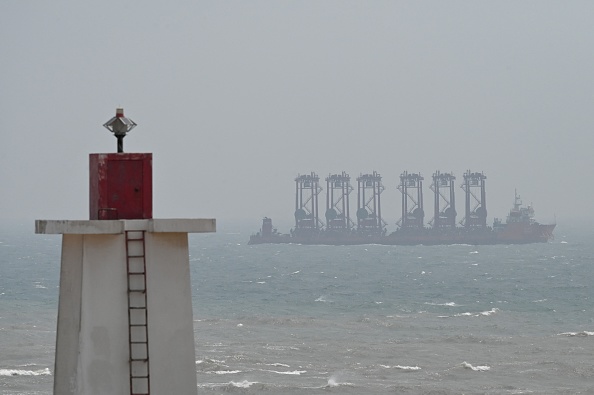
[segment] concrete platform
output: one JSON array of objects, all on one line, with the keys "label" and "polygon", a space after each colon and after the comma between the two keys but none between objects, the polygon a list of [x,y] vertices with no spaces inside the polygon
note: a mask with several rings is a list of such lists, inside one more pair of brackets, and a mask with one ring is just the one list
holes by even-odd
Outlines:
[{"label": "concrete platform", "polygon": [[35,220],[35,234],[122,234],[126,231],[134,230],[158,233],[203,233],[216,232],[216,219],[149,219],[145,220]]}]

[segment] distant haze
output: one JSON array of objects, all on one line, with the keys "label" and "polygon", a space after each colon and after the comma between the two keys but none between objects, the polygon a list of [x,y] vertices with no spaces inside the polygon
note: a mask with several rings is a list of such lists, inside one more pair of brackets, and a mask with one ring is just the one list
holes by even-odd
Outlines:
[{"label": "distant haze", "polygon": [[[102,127],[120,105],[138,125],[123,142],[126,152],[154,152],[154,217],[215,217],[222,221],[253,221],[255,231],[263,216],[290,223],[294,209],[294,177],[314,171],[323,179],[330,173],[349,172],[353,180],[361,173],[380,172],[384,181],[383,213],[391,228],[400,216],[399,174],[406,170],[424,174],[427,221],[433,213],[429,182],[433,171],[454,172],[459,186],[464,170],[484,171],[487,177],[488,221],[507,215],[516,187],[526,203],[532,202],[541,222],[594,217],[594,185],[590,180],[594,162],[594,1],[278,1],[79,2],[59,1],[1,1],[0,6],[0,218],[88,219],[88,153],[116,151],[116,139]],[[457,212],[463,213],[463,192],[457,187]]]}]

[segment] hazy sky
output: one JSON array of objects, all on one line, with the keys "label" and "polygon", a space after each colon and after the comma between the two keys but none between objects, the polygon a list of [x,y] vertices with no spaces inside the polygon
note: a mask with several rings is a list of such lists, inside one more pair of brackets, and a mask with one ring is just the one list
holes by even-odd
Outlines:
[{"label": "hazy sky", "polygon": [[[102,127],[120,105],[139,126],[124,140],[126,152],[153,152],[154,216],[253,220],[255,231],[266,214],[278,222],[293,220],[295,175],[316,171],[322,178],[345,170],[353,177],[376,170],[384,177],[383,213],[392,230],[399,216],[398,174],[406,170],[424,174],[427,219],[431,218],[430,176],[436,170],[455,172],[459,182],[465,169],[486,172],[489,220],[507,215],[516,187],[526,202],[533,202],[540,221],[561,221],[582,216],[594,219],[594,188],[591,173],[594,168],[594,1],[228,1],[103,1],[99,2],[3,0],[0,4],[0,218],[88,219],[88,153],[116,151],[116,139]],[[463,212],[462,191],[457,188],[457,212]]]}]

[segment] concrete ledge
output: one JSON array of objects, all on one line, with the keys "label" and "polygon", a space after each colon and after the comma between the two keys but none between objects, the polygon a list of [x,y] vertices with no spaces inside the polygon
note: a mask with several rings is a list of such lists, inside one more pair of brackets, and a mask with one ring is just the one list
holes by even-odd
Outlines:
[{"label": "concrete ledge", "polygon": [[40,234],[121,234],[128,230],[145,231],[157,233],[203,233],[216,232],[216,219],[151,219],[149,220],[35,220],[35,233]]},{"label": "concrete ledge", "polygon": [[216,219],[153,219],[149,225],[148,232],[163,233],[173,232],[192,233],[199,233],[216,232]]},{"label": "concrete ledge", "polygon": [[124,232],[124,225],[123,221],[115,220],[35,220],[35,233],[40,234],[120,234]]}]

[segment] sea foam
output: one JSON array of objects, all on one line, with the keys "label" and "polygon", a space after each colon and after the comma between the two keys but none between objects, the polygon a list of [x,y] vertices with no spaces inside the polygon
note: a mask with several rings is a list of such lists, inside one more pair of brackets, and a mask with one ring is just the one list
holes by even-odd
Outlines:
[{"label": "sea foam", "polygon": [[584,331],[580,331],[582,332],[566,332],[558,334],[560,336],[576,337],[581,337],[594,336],[594,332]]},{"label": "sea foam", "polygon": [[339,382],[337,378],[338,377],[333,376],[329,378],[328,381],[326,388],[333,387],[343,386],[354,387],[354,384],[347,382]]},{"label": "sea foam", "polygon": [[417,371],[421,370],[421,368],[417,366],[408,366],[394,365],[396,366],[382,365],[380,364],[379,366],[383,368],[390,369],[392,368],[408,372]]},{"label": "sea foam", "polygon": [[297,370],[293,371],[282,371],[266,370],[262,370],[262,371],[274,373],[278,374],[289,375],[300,375],[305,373],[308,371],[301,371]]},{"label": "sea foam", "polygon": [[410,371],[410,372],[414,371],[418,371],[422,369],[418,366],[406,366],[396,365],[394,368],[405,371]]},{"label": "sea foam", "polygon": [[486,311],[475,313],[468,312],[456,314],[453,316],[457,317],[470,316],[476,317],[483,316],[489,316],[495,314],[500,311],[498,308],[493,308],[493,309]]},{"label": "sea foam", "polygon": [[0,376],[34,376],[47,375],[51,375],[49,368],[45,368],[45,369],[33,371],[29,370],[9,369],[0,369]]},{"label": "sea foam", "polygon": [[488,371],[491,369],[490,367],[485,365],[481,366],[474,366],[466,362],[462,362],[462,367],[475,371],[479,371],[481,372]]},{"label": "sea foam", "polygon": [[244,380],[240,382],[235,382],[231,381],[229,384],[234,387],[241,388],[250,388],[253,384],[257,384],[257,382],[250,382],[246,380]]},{"label": "sea foam", "polygon": [[425,302],[424,304],[428,305],[437,306],[444,306],[453,307],[457,307],[460,305],[458,305],[454,302],[439,303]]}]

